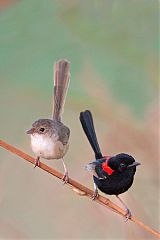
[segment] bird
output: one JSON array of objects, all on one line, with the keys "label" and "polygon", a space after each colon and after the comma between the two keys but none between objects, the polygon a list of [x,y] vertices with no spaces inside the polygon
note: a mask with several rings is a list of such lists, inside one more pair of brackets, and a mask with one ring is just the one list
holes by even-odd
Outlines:
[{"label": "bird", "polygon": [[131,212],[127,206],[119,196],[121,194],[127,191],[132,185],[137,166],[141,164],[136,161],[132,156],[126,153],[121,153],[111,156],[103,156],[101,151],[99,145],[96,134],[92,115],[91,111],[87,110],[80,112],[80,121],[85,134],[93,150],[95,156],[95,160],[85,166],[85,169],[90,172],[93,176],[94,185],[94,189],[93,200],[99,197],[98,188],[102,192],[109,195],[115,195],[119,200],[123,206],[125,211],[125,222],[132,216]]},{"label": "bird", "polygon": [[40,158],[49,159],[47,160],[54,159],[61,159],[63,164],[64,170],[64,174],[62,179],[64,183],[67,183],[69,179],[68,175],[68,171],[64,162],[64,157],[68,150],[69,146],[70,129],[62,122],[62,117],[67,91],[69,86],[70,78],[70,63],[67,59],[63,59],[56,62],[54,66],[54,87],[53,108],[52,119],[39,119],[34,122],[31,127],[26,133],[31,136],[31,147],[36,156],[35,167],[40,165]]}]

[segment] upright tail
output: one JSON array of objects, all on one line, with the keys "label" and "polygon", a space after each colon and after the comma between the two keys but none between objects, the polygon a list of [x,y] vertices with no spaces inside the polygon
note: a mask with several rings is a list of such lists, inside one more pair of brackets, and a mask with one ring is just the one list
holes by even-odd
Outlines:
[{"label": "upright tail", "polygon": [[84,131],[93,150],[95,154],[96,159],[99,159],[103,157],[98,143],[95,131],[92,115],[90,111],[88,110],[85,111],[80,113],[80,121]]},{"label": "upright tail", "polygon": [[70,77],[70,64],[67,60],[63,59],[55,63],[54,68],[54,95],[53,114],[53,118],[58,119],[56,120],[61,121],[66,95],[68,89]]}]

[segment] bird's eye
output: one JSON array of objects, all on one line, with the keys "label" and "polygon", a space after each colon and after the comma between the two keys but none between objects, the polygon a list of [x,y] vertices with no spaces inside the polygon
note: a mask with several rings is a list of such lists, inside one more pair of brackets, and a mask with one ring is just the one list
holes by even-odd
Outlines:
[{"label": "bird's eye", "polygon": [[40,132],[44,132],[45,128],[40,128]]},{"label": "bird's eye", "polygon": [[122,163],[120,165],[122,168],[127,166],[125,165],[127,164]]}]

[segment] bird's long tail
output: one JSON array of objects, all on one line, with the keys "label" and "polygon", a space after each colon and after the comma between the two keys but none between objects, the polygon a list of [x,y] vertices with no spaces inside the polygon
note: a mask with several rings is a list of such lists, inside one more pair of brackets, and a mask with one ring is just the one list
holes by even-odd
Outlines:
[{"label": "bird's long tail", "polygon": [[85,111],[80,113],[80,121],[83,129],[93,150],[95,154],[96,159],[98,159],[102,158],[102,154],[98,143],[95,131],[92,115],[90,111],[88,110]]},{"label": "bird's long tail", "polygon": [[67,60],[63,59],[55,63],[54,68],[54,95],[53,114],[53,118],[59,120],[57,121],[61,121],[64,105],[67,92],[69,84],[70,76],[70,64]]}]

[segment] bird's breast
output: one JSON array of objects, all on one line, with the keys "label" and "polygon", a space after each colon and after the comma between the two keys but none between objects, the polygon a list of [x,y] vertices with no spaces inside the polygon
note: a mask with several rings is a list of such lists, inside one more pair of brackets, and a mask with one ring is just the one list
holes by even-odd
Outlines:
[{"label": "bird's breast", "polygon": [[95,177],[94,176],[94,181],[99,189],[103,192],[110,195],[118,195],[128,190],[131,186],[133,182],[135,171],[132,169],[131,168],[129,172],[125,171],[122,175],[121,173],[116,173],[116,172],[109,176],[105,179],[99,179]]},{"label": "bird's breast", "polygon": [[63,157],[67,151],[68,149],[68,143],[67,145],[63,145],[62,143],[52,136],[53,137],[47,136],[36,134],[33,135],[31,135],[31,146],[33,151],[36,155],[46,159],[58,159]]}]

